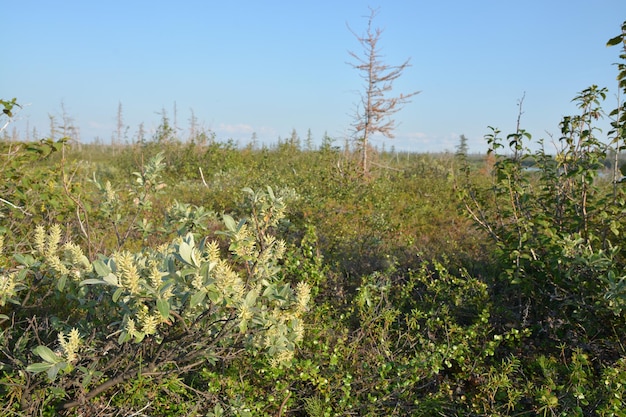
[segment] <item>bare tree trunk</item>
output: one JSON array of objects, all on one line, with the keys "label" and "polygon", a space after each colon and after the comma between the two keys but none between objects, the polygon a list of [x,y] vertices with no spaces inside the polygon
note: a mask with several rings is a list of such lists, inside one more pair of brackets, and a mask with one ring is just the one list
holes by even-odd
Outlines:
[{"label": "bare tree trunk", "polygon": [[378,9],[370,9],[370,14],[366,34],[358,35],[350,29],[364,49],[361,54],[349,52],[350,56],[356,61],[351,66],[359,71],[365,83],[365,90],[361,95],[361,100],[357,107],[353,127],[356,141],[361,153],[361,162],[360,167],[363,174],[367,175],[369,171],[368,148],[372,134],[379,133],[388,138],[394,138],[393,131],[395,127],[395,121],[390,117],[409,102],[411,97],[419,93],[418,91],[393,97],[386,97],[387,93],[392,90],[393,81],[397,79],[409,65],[409,59],[397,66],[391,66],[382,62],[378,42],[382,34],[382,29],[372,29],[372,24]]}]

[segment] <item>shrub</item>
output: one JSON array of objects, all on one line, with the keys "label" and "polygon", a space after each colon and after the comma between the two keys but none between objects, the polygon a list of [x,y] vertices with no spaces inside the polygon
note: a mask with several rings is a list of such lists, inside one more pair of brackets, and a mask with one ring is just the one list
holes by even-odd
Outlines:
[{"label": "shrub", "polygon": [[13,262],[4,255],[0,300],[3,310],[4,327],[0,339],[3,365],[1,381],[7,401],[4,405],[6,411],[18,408],[31,414],[38,410],[59,410],[83,407],[107,406],[97,398],[102,394],[119,391],[122,386],[148,379],[154,384],[171,384],[177,375],[182,375],[242,354],[244,349],[255,354],[264,352],[274,366],[290,360],[296,345],[303,337],[302,315],[307,308],[311,288],[303,281],[293,288],[280,278],[280,262],[286,246],[272,234],[284,215],[285,206],[270,187],[263,191],[246,190],[250,211],[249,217],[238,222],[228,215],[223,216],[225,230],[212,239],[208,236],[199,240],[191,231],[174,239],[168,244],[135,252],[120,250],[108,256],[100,255],[92,261],[85,256],[80,247],[65,237],[61,226],[37,227],[31,239],[33,251],[13,254]]}]

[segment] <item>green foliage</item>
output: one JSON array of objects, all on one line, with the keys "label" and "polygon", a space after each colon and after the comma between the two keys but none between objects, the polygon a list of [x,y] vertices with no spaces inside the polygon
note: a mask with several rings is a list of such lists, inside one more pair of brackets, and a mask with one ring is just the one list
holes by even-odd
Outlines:
[{"label": "green foliage", "polygon": [[[110,256],[100,255],[93,262],[87,259],[80,248],[70,241],[63,242],[61,227],[55,225],[47,231],[40,225],[32,238],[33,252],[15,257],[22,267],[9,265],[3,276],[2,306],[8,301],[15,305],[2,317],[12,320],[2,339],[3,355],[7,378],[20,377],[24,389],[19,405],[26,412],[52,403],[63,409],[81,406],[121,384],[146,376],[157,382],[177,374],[185,374],[201,366],[240,354],[242,348],[255,354],[265,351],[274,367],[289,361],[304,332],[301,316],[307,308],[311,288],[303,281],[294,288],[280,279],[280,262],[286,245],[274,237],[273,231],[283,217],[285,206],[269,186],[266,191],[246,190],[251,216],[238,222],[228,215],[223,216],[225,229],[222,233],[228,252],[223,252],[220,241],[204,238],[200,242],[189,232],[158,248],[145,248],[139,252],[117,251]],[[148,168],[137,180],[142,188],[157,185]],[[26,377],[25,371],[33,375],[45,373],[46,377]]]},{"label": "green foliage", "polygon": [[[320,150],[301,149],[297,133],[279,146],[238,148],[233,141],[218,143],[212,134],[196,132],[188,142],[180,141],[165,114],[155,137],[130,146],[68,146],[66,139],[33,143],[1,142],[0,193],[0,415],[50,415],[367,416],[515,416],[520,415],[625,416],[626,366],[622,335],[626,317],[625,234],[626,197],[621,172],[625,139],[623,103],[610,113],[611,129],[604,138],[597,128],[607,90],[592,85],[575,96],[578,113],[563,119],[555,151],[549,152],[521,127],[504,138],[494,127],[486,138],[491,152],[485,156],[469,155],[462,137],[457,154],[423,155],[382,151],[366,182],[356,173],[349,151],[341,152],[326,135]],[[619,64],[618,84],[623,91],[624,63]],[[624,32],[608,43],[624,46]]]},{"label": "green foliage", "polygon": [[[17,102],[17,98],[14,98],[10,100],[6,100],[0,99],[0,105],[2,105],[3,109],[2,111],[4,116],[11,118],[13,117],[13,111],[14,107],[21,107]],[[3,130],[2,128],[0,131]]]},{"label": "green foliage", "polygon": [[[594,85],[580,92],[574,99],[580,114],[564,117],[561,123],[561,135],[554,155],[548,154],[540,140],[540,149],[532,153],[527,144],[532,136],[521,128],[503,140],[496,128],[486,137],[494,163],[491,169],[489,184],[474,180],[465,165],[465,175],[460,178],[460,194],[469,215],[492,239],[497,256],[499,272],[490,283],[499,302],[501,319],[533,330],[533,341],[520,364],[526,385],[530,387],[522,396],[533,398],[532,409],[539,415],[590,415],[600,403],[605,404],[601,416],[623,407],[620,394],[612,392],[614,378],[621,378],[620,364],[625,353],[619,334],[624,325],[624,234],[622,220],[626,213],[624,203],[626,195],[616,173],[618,156],[624,145],[622,109],[610,113],[615,117],[606,142],[600,139],[596,122],[604,113],[601,106],[608,90]],[[614,154],[613,173],[607,172],[607,157]],[[622,43],[623,34],[608,43]],[[601,386],[602,374],[611,376]]]}]

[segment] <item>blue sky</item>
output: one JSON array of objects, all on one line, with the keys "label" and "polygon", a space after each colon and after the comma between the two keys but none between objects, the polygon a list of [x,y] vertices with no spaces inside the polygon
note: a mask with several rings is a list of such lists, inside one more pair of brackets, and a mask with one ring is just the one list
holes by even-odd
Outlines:
[{"label": "blue sky", "polygon": [[201,126],[216,133],[218,140],[234,139],[245,145],[255,131],[260,141],[270,143],[289,136],[294,128],[303,139],[309,128],[318,144],[325,131],[341,144],[348,135],[362,82],[357,71],[350,67],[348,51],[360,52],[360,47],[347,25],[359,34],[365,30],[369,6],[381,8],[374,24],[384,30],[380,43],[386,64],[395,65],[410,57],[412,65],[394,85],[394,93],[421,91],[396,117],[396,139],[374,138],[374,144],[405,150],[432,152],[455,149],[460,133],[469,137],[470,151],[484,151],[487,126],[497,126],[505,133],[515,130],[519,99],[525,94],[522,124],[536,138],[558,135],[558,124],[562,116],[576,112],[571,100],[579,91],[593,84],[610,87],[606,108],[615,108],[617,48],[605,48],[606,41],[619,33],[620,24],[626,19],[626,0],[509,0],[367,1],[129,1],[0,1],[3,32],[0,98],[16,98],[25,106],[12,125],[23,135],[35,127],[41,136],[49,131],[49,114],[61,122],[62,108],[80,130],[81,141],[88,142],[97,137],[108,143],[116,128],[117,105],[121,103],[130,139],[142,122],[149,133],[158,126],[163,108],[172,120],[175,106],[181,136],[186,136],[192,109]]}]

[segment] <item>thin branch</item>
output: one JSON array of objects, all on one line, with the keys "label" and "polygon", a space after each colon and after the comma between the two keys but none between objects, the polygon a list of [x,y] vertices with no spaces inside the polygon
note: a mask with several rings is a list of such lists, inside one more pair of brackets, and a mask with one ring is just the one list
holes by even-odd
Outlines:
[{"label": "thin branch", "polygon": [[200,166],[199,169],[199,170],[203,184],[208,188],[210,188],[205,180],[202,169],[201,168]]},{"label": "thin branch", "polygon": [[28,216],[32,216],[32,214],[27,211],[23,208],[14,204],[7,200],[2,198],[0,198],[0,202],[2,202],[12,207],[13,208],[20,210],[22,213]]}]

